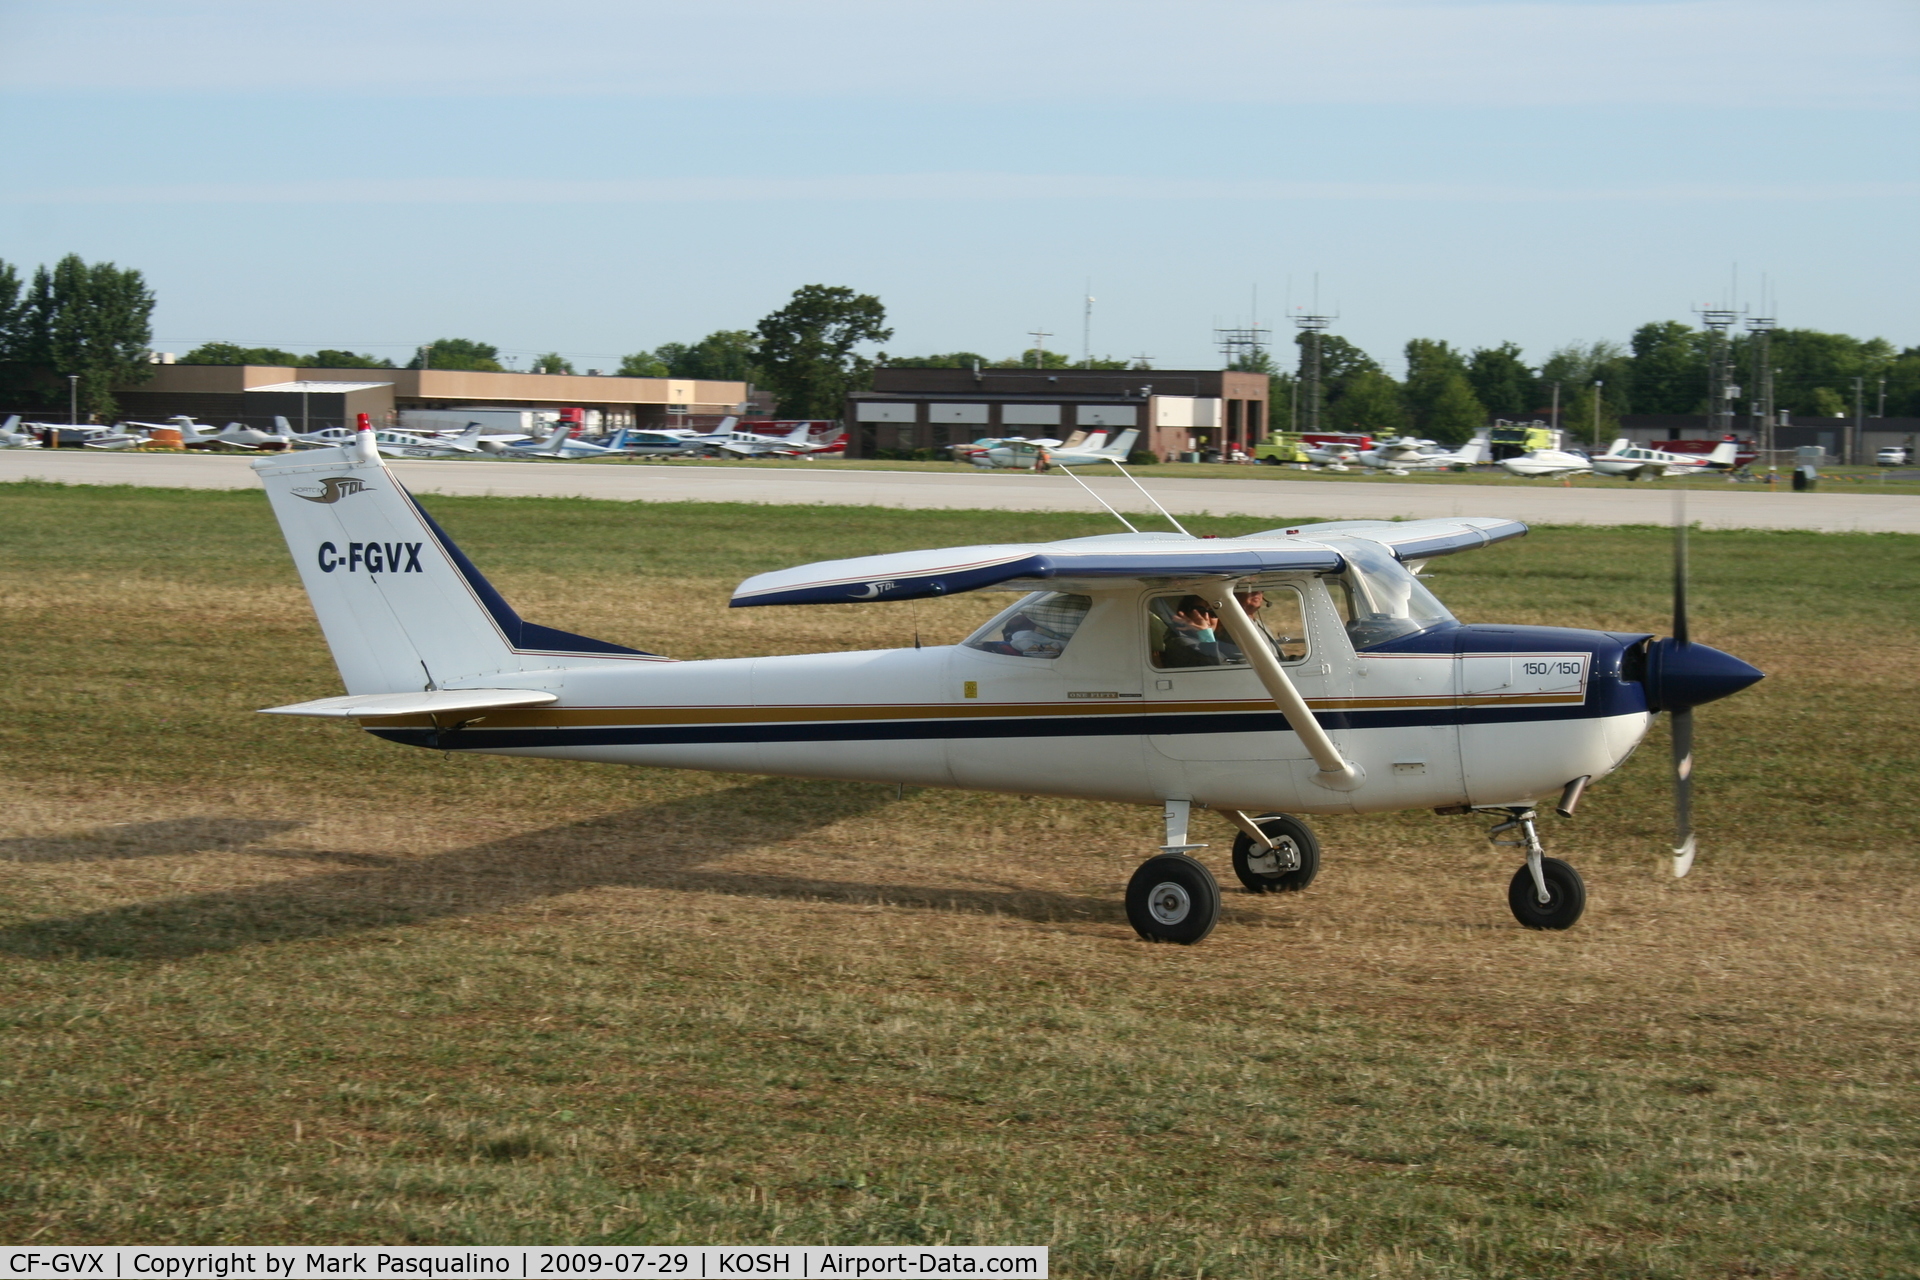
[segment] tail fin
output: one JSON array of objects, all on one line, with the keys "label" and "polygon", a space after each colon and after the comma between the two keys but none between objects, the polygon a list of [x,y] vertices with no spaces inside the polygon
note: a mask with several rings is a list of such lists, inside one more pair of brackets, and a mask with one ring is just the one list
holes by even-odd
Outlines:
[{"label": "tail fin", "polygon": [[1477,436],[1458,450],[1456,461],[1468,465],[1475,465],[1486,460],[1487,440],[1481,436]]},{"label": "tail fin", "polygon": [[812,423],[808,421],[802,421],[796,425],[786,438],[786,443],[802,446],[808,446],[811,442]]},{"label": "tail fin", "polygon": [[1737,443],[1731,436],[1722,440],[1709,454],[1707,460],[1709,466],[1730,469],[1737,464]]},{"label": "tail fin", "polygon": [[289,436],[293,434],[288,418],[277,415],[273,417],[276,430],[280,434]]},{"label": "tail fin", "polygon": [[408,692],[513,673],[579,666],[602,660],[651,659],[654,655],[524,622],[382,464],[364,427],[355,442],[337,448],[263,459],[255,465],[349,694]]},{"label": "tail fin", "polygon": [[1616,438],[1606,451],[1610,454],[1617,456],[1622,454],[1632,446],[1632,442],[1626,438]]},{"label": "tail fin", "polygon": [[1131,429],[1121,433],[1112,443],[1104,447],[1103,452],[1119,457],[1123,459],[1129,455],[1141,433],[1136,429]]}]

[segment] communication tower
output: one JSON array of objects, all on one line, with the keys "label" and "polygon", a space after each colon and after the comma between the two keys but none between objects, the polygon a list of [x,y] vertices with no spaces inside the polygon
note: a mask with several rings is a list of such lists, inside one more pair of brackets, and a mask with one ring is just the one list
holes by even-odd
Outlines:
[{"label": "communication tower", "polygon": [[1772,464],[1775,441],[1775,403],[1774,372],[1770,355],[1770,336],[1776,325],[1775,317],[1748,317],[1745,325],[1751,341],[1753,392],[1749,399],[1749,416],[1755,427],[1754,437],[1766,456],[1765,461]]},{"label": "communication tower", "polygon": [[1708,368],[1708,401],[1707,426],[1713,438],[1722,438],[1733,433],[1734,400],[1740,396],[1741,388],[1733,382],[1733,360],[1729,332],[1742,317],[1743,312],[1729,309],[1695,309],[1709,335]]},{"label": "communication tower", "polygon": [[1223,368],[1234,368],[1237,362],[1246,361],[1257,367],[1259,357],[1265,354],[1271,344],[1271,329],[1255,323],[1243,328],[1215,329],[1215,342],[1221,351]]},{"label": "communication tower", "polygon": [[1300,370],[1300,385],[1304,398],[1305,413],[1302,422],[1302,430],[1307,433],[1320,432],[1321,402],[1321,336],[1337,316],[1314,314],[1295,314],[1290,318],[1305,337],[1302,347]]}]

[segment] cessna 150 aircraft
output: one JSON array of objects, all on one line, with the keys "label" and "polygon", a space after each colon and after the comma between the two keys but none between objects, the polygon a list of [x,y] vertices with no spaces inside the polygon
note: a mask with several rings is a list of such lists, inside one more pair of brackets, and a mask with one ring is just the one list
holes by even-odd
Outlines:
[{"label": "cessna 150 aircraft", "polygon": [[1570,817],[1586,785],[1620,767],[1662,709],[1673,717],[1677,875],[1691,866],[1692,708],[1760,680],[1760,671],[1687,637],[1682,542],[1677,549],[1674,636],[1458,623],[1414,574],[1427,561],[1523,536],[1525,525],[1497,518],[1323,524],[1223,539],[1136,532],[1048,542],[914,551],[815,564],[754,576],[735,590],[734,608],[906,600],[988,589],[1020,593],[1012,604],[957,646],[683,662],[525,622],[399,484],[367,432],[339,450],[255,462],[348,693],[269,712],[352,720],[387,741],[434,749],[1106,799],[1162,808],[1165,841],[1131,878],[1128,919],[1145,939],[1193,944],[1211,932],[1219,912],[1219,886],[1188,838],[1191,809],[1214,808],[1239,830],[1230,861],[1250,892],[1300,890],[1316,875],[1320,846],[1302,815],[1421,809],[1495,816],[1527,857],[1509,885],[1508,906],[1523,926],[1563,930],[1584,911],[1585,889],[1573,867],[1545,856],[1534,822],[1543,799]]}]

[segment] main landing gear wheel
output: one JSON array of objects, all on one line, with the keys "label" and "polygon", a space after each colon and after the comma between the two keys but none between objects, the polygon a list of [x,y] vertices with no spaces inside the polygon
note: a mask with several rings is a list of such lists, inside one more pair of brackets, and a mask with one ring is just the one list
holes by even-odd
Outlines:
[{"label": "main landing gear wheel", "polygon": [[1129,921],[1144,940],[1192,945],[1207,937],[1218,922],[1221,894],[1212,873],[1202,864],[1182,854],[1162,854],[1143,863],[1132,876],[1126,892],[1126,908]]},{"label": "main landing gear wheel", "polygon": [[1237,835],[1233,843],[1231,859],[1235,874],[1248,892],[1259,893],[1299,891],[1307,887],[1316,876],[1320,861],[1319,842],[1310,827],[1298,818],[1283,814],[1267,814],[1253,821],[1278,847],[1272,851],[1260,846],[1243,832]]},{"label": "main landing gear wheel", "polygon": [[1523,864],[1514,875],[1508,890],[1509,906],[1516,920],[1525,927],[1540,930],[1564,930],[1573,926],[1582,916],[1586,901],[1584,883],[1575,869],[1565,861],[1548,857],[1540,860],[1549,898],[1545,904],[1540,902],[1531,870]]}]

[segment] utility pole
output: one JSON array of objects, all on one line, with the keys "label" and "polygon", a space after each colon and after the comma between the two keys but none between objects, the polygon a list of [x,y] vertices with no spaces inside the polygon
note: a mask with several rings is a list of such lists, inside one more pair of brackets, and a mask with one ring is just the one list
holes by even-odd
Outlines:
[{"label": "utility pole", "polygon": [[1555,380],[1552,384],[1552,399],[1550,413],[1550,429],[1557,433],[1559,429],[1561,382]]},{"label": "utility pole", "polygon": [[1036,368],[1045,369],[1044,358],[1045,353],[1044,342],[1045,337],[1054,335],[1049,331],[1037,329],[1028,333],[1036,340]]},{"label": "utility pole", "polygon": [[1603,380],[1596,379],[1593,383],[1593,428],[1592,437],[1595,449],[1600,448],[1601,438],[1601,405],[1602,391],[1604,384]]},{"label": "utility pole", "polygon": [[77,427],[77,385],[80,375],[68,375],[70,386],[70,425]]},{"label": "utility pole", "polygon": [[1852,436],[1847,457],[1848,463],[1857,465],[1860,458],[1863,427],[1863,377],[1852,378],[1855,393],[1854,400],[1854,418]]},{"label": "utility pole", "polygon": [[1091,351],[1090,338],[1091,320],[1095,299],[1091,292],[1090,277],[1087,281],[1084,302],[1083,325],[1083,368],[1091,370]]},{"label": "utility pole", "polygon": [[1874,417],[1879,418],[1885,418],[1885,396],[1886,378],[1882,375],[1878,380],[1878,393],[1877,408]]},{"label": "utility pole", "polygon": [[1335,317],[1320,314],[1298,315],[1292,317],[1293,322],[1305,337],[1300,366],[1300,382],[1305,391],[1305,412],[1303,430],[1307,433],[1318,433],[1320,429],[1321,403],[1321,336]]}]

